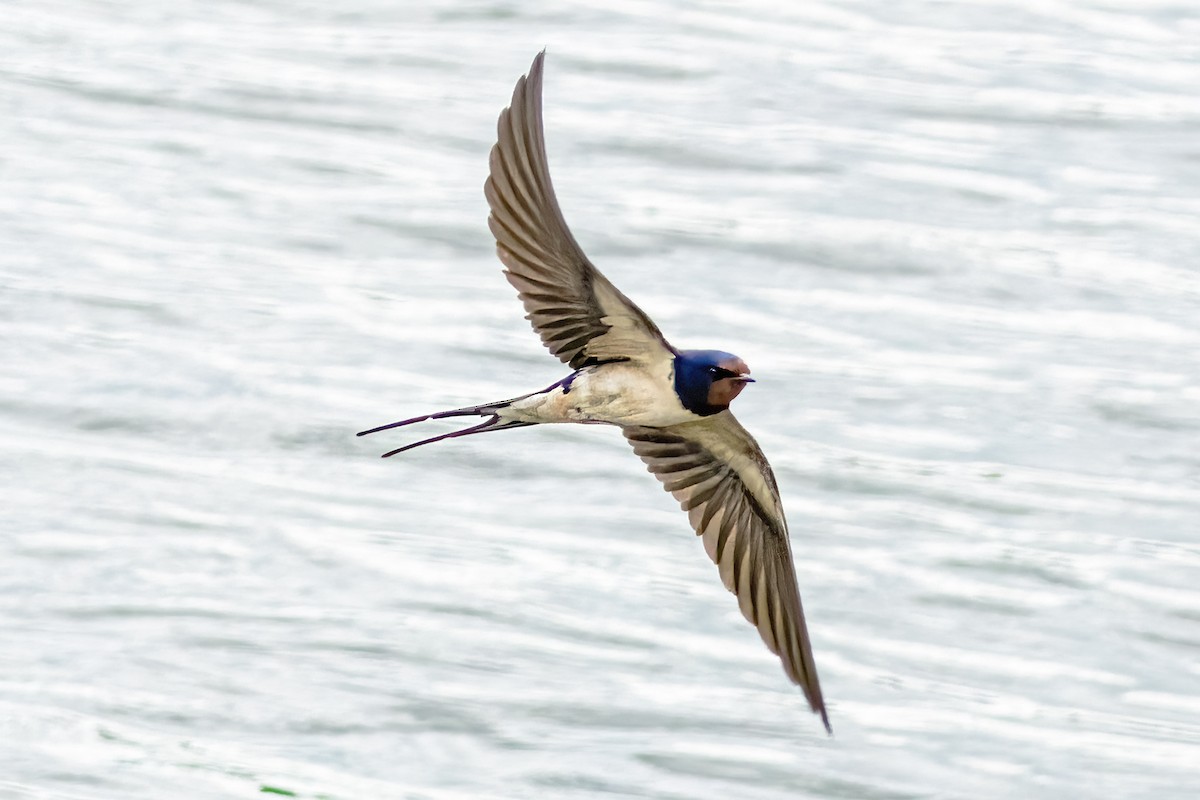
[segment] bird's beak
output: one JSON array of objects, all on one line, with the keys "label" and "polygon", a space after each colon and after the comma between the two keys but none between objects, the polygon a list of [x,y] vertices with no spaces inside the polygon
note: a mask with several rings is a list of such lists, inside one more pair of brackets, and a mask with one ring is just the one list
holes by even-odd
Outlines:
[{"label": "bird's beak", "polygon": [[752,378],[745,374],[737,375],[734,379],[742,383],[752,383],[756,380]]}]

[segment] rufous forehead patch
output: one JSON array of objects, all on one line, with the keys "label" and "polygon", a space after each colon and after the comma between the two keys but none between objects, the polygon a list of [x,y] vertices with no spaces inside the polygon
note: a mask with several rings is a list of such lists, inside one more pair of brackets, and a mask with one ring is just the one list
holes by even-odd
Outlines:
[{"label": "rufous forehead patch", "polygon": [[734,357],[732,358],[723,360],[719,365],[722,369],[728,370],[737,374],[742,375],[749,374],[750,370],[747,364],[740,358]]}]

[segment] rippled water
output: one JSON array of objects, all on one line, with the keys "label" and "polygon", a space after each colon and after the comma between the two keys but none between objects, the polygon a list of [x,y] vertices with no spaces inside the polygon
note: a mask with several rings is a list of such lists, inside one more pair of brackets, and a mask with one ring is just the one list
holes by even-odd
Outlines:
[{"label": "rippled water", "polygon": [[[0,796],[19,798],[232,798],[274,789],[309,798],[740,797],[768,798],[1193,797],[1200,778],[1200,11],[1174,2],[805,3],[799,6],[618,2],[537,11],[517,3],[108,2],[8,3],[0,37],[0,459]],[[404,416],[533,390],[565,374],[530,333],[492,252],[481,188],[496,115],[536,51],[546,45],[549,157],[567,217],[590,256],[682,346],[716,346],[742,354],[760,379],[737,406],[777,467],[835,738],[829,739],[736,609],[680,513],[613,430],[556,428],[463,440],[380,462],[403,435],[354,439],[354,431]]]}]

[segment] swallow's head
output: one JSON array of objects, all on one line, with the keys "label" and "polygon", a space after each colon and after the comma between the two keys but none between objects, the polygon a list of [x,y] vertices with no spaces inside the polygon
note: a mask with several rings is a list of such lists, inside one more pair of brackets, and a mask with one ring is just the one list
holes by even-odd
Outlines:
[{"label": "swallow's head", "polygon": [[706,416],[725,410],[744,388],[747,383],[754,382],[749,376],[750,370],[744,361],[736,356],[722,351],[708,350],[681,351],[675,359],[675,389],[684,407],[696,414]]}]

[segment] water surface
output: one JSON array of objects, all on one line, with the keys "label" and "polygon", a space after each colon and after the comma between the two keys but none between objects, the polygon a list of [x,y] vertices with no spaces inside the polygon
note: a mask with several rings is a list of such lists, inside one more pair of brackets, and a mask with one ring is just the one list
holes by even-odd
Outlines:
[{"label": "water surface", "polygon": [[[1200,104],[1200,14],[1166,2],[808,3],[790,11],[772,4],[614,2],[539,12],[513,3],[51,2],[9,4],[0,33],[0,466],[4,511],[0,535],[0,798],[249,798],[266,786],[311,798],[929,798],[1192,797],[1200,774]],[[566,216],[589,255],[680,347],[720,347],[745,357],[760,380],[737,403],[779,473],[816,654],[836,736],[828,739],[725,591],[682,515],[613,430],[554,428],[463,440],[380,462],[403,435],[354,439],[353,431],[422,412],[525,393],[565,374],[531,334],[493,255],[482,188],[497,113],[538,49],[548,47],[546,100],[550,160]]]}]

